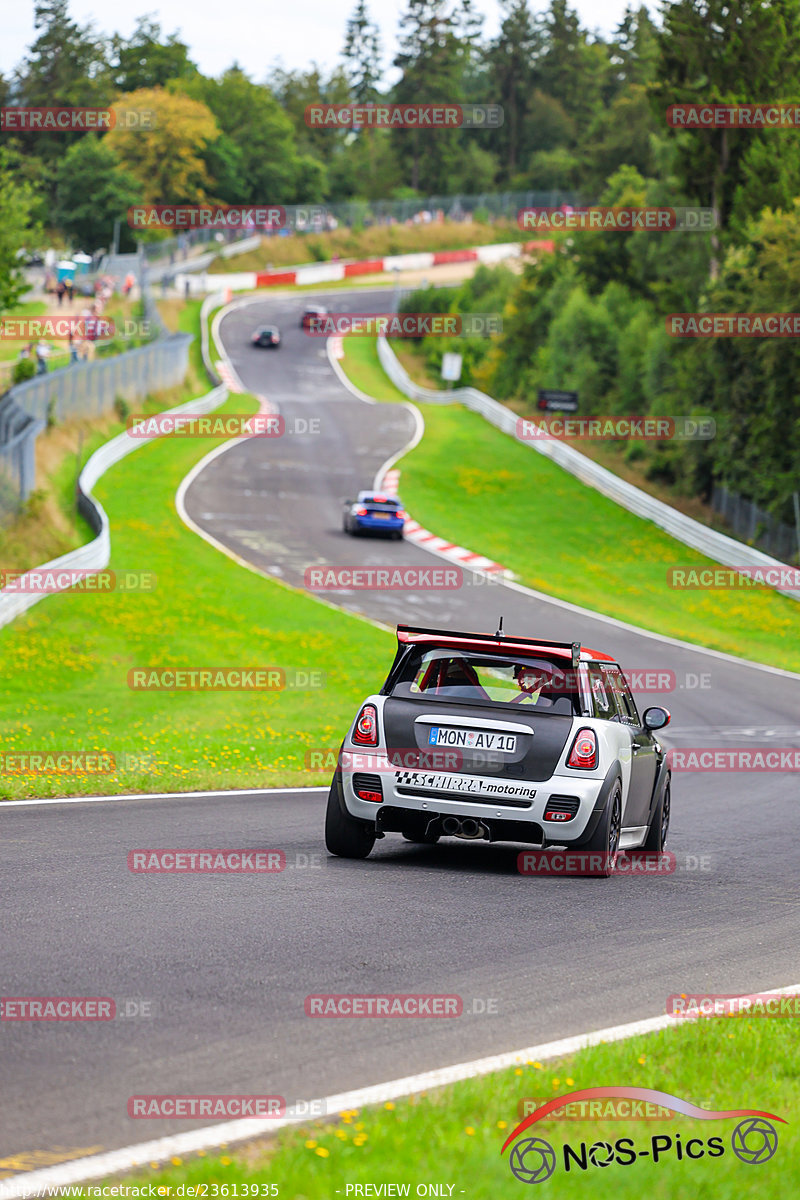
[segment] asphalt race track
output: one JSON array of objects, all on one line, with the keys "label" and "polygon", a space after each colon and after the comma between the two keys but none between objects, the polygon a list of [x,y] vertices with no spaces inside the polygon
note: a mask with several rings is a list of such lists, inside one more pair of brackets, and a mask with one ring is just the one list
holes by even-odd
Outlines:
[{"label": "asphalt race track", "polygon": [[[748,993],[795,983],[797,972],[797,781],[791,774],[676,773],[669,847],[678,857],[674,875],[602,880],[519,877],[515,847],[446,840],[434,847],[417,847],[388,836],[365,863],[328,858],[323,845],[323,792],[2,807],[4,923],[22,932],[5,946],[4,996],[102,996],[151,1004],[151,1014],[105,1022],[3,1022],[0,1179],[43,1161],[15,1157],[49,1151],[51,1162],[81,1149],[109,1149],[196,1127],[196,1122],[128,1119],[126,1103],[131,1094],[257,1093],[302,1100],[664,1012],[666,996],[676,992]],[[411,435],[414,423],[407,409],[362,403],[342,387],[328,365],[324,342],[298,329],[303,296],[271,297],[226,316],[220,332],[244,386],[277,402],[290,429],[296,418],[318,419],[320,433],[244,441],[212,461],[187,490],[187,506],[194,522],[258,567],[300,587],[306,567],[323,564],[442,566],[443,562],[413,544],[344,537],[340,525],[341,500],[370,485],[377,470]],[[674,718],[664,742],[674,746],[800,746],[800,680],[666,643],[501,586],[481,582],[453,591],[326,593],[326,599],[389,625],[403,621],[493,632],[502,611],[507,631],[581,641],[617,656],[625,668],[673,670],[677,688],[637,700],[666,703]],[[271,876],[135,876],[125,866],[129,849],[148,846],[278,848],[287,854],[288,870]],[[445,1020],[309,1019],[303,998],[321,992],[458,994],[464,1000],[464,1015]],[[392,293],[336,293],[326,303],[353,311],[383,311]],[[284,338],[279,351],[251,350],[248,335],[261,322],[276,322]]]}]

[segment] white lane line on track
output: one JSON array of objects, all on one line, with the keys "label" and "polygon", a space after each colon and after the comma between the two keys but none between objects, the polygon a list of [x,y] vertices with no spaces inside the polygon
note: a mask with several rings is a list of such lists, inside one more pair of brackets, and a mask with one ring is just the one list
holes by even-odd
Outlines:
[{"label": "white lane line on track", "polygon": [[[70,1162],[10,1177],[0,1182],[0,1196],[12,1200],[34,1194],[44,1188],[65,1186],[122,1173],[176,1156],[265,1135],[291,1124],[310,1124],[307,1117],[285,1117],[272,1120],[243,1118],[137,1144]],[[449,1066],[322,1098],[310,1104],[322,1104],[327,1118],[350,1109],[358,1109],[488,1074],[531,1061],[564,1057],[587,1047],[652,1033],[677,1025],[680,1021],[705,1019],[699,1016],[675,1017],[662,1015]],[[765,996],[800,992],[800,983],[791,986],[760,993]]]},{"label": "white lane line on track", "polygon": [[90,796],[51,798],[38,798],[4,801],[0,802],[0,813],[7,807],[64,804],[95,803],[125,800],[141,800],[224,797],[254,795],[271,795],[281,793],[305,793],[329,790],[329,784],[303,787],[284,787],[178,792],[118,794]]}]

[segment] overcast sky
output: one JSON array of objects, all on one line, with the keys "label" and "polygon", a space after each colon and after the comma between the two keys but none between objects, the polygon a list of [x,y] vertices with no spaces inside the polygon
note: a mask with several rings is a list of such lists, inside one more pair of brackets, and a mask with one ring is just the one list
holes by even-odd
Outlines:
[{"label": "overcast sky", "polygon": [[[70,13],[82,25],[91,19],[101,32],[130,36],[138,16],[158,10],[162,30],[168,34],[178,29],[190,49],[191,56],[205,74],[217,75],[236,59],[253,78],[260,82],[277,59],[288,69],[305,68],[315,61],[327,69],[336,64],[342,48],[346,21],[355,7],[355,0],[272,0],[259,4],[249,0],[164,0],[156,5],[150,0],[135,0],[131,5],[100,4],[95,0],[71,0]],[[0,49],[0,71],[7,74],[17,65],[34,39],[32,1],[7,6],[3,21],[3,37]],[[623,0],[573,0],[585,26],[608,34],[616,27],[627,5]],[[406,10],[405,0],[367,0],[371,15],[381,28],[385,64],[389,63],[396,49],[398,13]],[[485,33],[492,36],[499,28],[499,7],[496,0],[476,0],[475,7],[486,15]],[[547,7],[547,0],[530,0],[534,12]]]}]

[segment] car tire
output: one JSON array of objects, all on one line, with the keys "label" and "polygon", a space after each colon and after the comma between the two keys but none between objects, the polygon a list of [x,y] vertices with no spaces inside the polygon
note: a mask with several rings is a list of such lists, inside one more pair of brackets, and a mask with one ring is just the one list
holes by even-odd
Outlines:
[{"label": "car tire", "polygon": [[618,779],[610,793],[600,820],[591,838],[581,850],[588,854],[599,854],[602,860],[600,865],[593,868],[590,861],[590,869],[581,873],[600,878],[606,878],[613,874],[618,853],[621,828],[622,798],[621,784]]},{"label": "car tire", "polygon": [[650,823],[645,841],[642,846],[642,850],[648,852],[659,853],[664,850],[669,826],[671,803],[671,782],[668,777]]},{"label": "car tire", "polygon": [[346,810],[341,788],[341,777],[337,772],[333,777],[327,804],[325,827],[325,841],[328,852],[337,856],[354,859],[365,859],[370,853],[375,843],[375,831],[367,823],[352,817]]}]

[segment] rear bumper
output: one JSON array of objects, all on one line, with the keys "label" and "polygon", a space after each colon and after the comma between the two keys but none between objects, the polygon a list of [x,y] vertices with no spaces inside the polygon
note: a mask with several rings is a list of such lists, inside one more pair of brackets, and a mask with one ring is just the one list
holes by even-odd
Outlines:
[{"label": "rear bumper", "polygon": [[356,528],[363,530],[389,532],[395,532],[402,531],[405,523],[404,519],[390,519],[355,516],[353,519],[355,523]]},{"label": "rear bumper", "polygon": [[[403,828],[403,814],[407,814],[409,825],[416,828],[434,818],[450,816],[475,819],[490,828],[508,823],[518,831],[507,835],[511,840],[529,840],[520,834],[529,831],[533,842],[572,843],[591,833],[593,820],[606,788],[604,778],[584,778],[555,774],[545,781],[499,781],[494,778],[464,775],[449,775],[450,780],[465,787],[463,791],[442,787],[443,774],[420,771],[394,770],[386,759],[377,770],[342,769],[342,796],[350,815],[385,829]],[[549,800],[555,796],[576,798],[579,806],[573,818],[567,821],[544,820]],[[354,778],[366,773],[380,779],[383,803],[361,800],[355,791]],[[466,789],[469,785],[475,789],[471,794]]]}]

